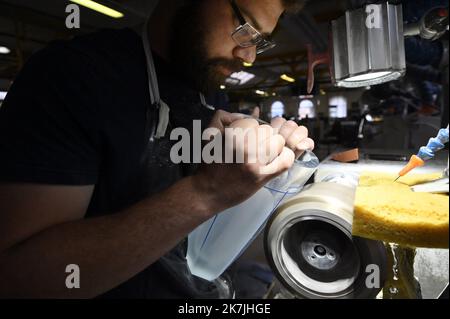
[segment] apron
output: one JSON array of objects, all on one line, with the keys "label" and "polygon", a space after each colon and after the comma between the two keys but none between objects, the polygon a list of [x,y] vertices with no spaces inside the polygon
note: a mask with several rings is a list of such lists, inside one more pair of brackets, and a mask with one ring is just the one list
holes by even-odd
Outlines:
[{"label": "apron", "polygon": [[[180,173],[180,166],[173,164],[170,160],[170,150],[174,142],[169,140],[168,131],[172,128],[170,124],[170,107],[161,99],[159,90],[157,77],[148,34],[148,20],[144,27],[143,36],[143,42],[147,63],[148,81],[150,101],[150,105],[147,111],[147,115],[146,136],[149,136],[146,154],[144,154],[144,160],[149,169],[150,174],[158,176],[152,178],[154,185],[149,185],[154,193],[158,192],[167,187],[176,179],[177,172]],[[158,272],[162,272],[166,275],[164,278],[170,285],[176,287],[180,296],[191,298],[216,298],[223,297],[228,298],[231,296],[226,295],[217,283],[212,283],[196,277],[191,274],[187,264],[186,256],[187,248],[187,239],[182,242],[169,253],[158,260],[151,268],[157,268]],[[215,110],[213,107],[208,105],[203,94],[199,93],[200,104],[212,115]],[[196,170],[192,165],[185,165],[182,169],[181,177],[189,175]],[[165,176],[159,176],[154,167],[160,167],[166,169],[161,169],[159,173],[166,171]],[[167,176],[167,171],[171,171],[169,176]],[[153,289],[150,285],[148,289]]]}]

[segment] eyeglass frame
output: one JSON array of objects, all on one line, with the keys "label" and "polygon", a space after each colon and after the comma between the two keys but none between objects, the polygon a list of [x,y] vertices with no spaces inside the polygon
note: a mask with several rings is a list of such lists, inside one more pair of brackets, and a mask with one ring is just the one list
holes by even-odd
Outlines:
[{"label": "eyeglass frame", "polygon": [[[269,50],[274,48],[277,44],[272,40],[266,36],[262,34],[257,29],[247,22],[235,1],[236,0],[230,0],[231,6],[240,24],[236,29],[231,35],[233,39],[240,47],[245,48],[256,46],[256,54],[258,55],[268,51]],[[250,30],[257,36],[253,39],[258,39],[256,43],[252,43],[248,45],[243,44],[236,39],[236,34],[246,27],[251,29]],[[258,51],[258,47],[260,48]]]}]

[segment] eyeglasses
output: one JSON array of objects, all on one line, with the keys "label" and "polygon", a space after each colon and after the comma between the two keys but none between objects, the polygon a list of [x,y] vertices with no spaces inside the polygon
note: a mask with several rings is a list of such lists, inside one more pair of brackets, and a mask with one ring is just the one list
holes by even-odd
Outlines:
[{"label": "eyeglasses", "polygon": [[240,24],[235,31],[231,35],[234,41],[241,47],[246,48],[256,46],[256,54],[258,55],[263,53],[275,47],[277,44],[262,34],[247,22],[243,16],[235,1],[234,0],[230,0],[230,3],[233,9],[235,14],[238,19]]}]

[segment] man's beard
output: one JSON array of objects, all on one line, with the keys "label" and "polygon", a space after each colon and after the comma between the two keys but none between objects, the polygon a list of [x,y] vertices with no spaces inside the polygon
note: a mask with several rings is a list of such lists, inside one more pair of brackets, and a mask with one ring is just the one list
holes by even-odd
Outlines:
[{"label": "man's beard", "polygon": [[231,71],[236,72],[242,69],[242,62],[238,60],[230,60],[222,58],[208,58],[205,36],[208,31],[202,26],[201,7],[201,3],[197,3],[193,1],[180,9],[176,16],[172,31],[171,44],[171,62],[176,69],[183,78],[193,89],[198,90],[204,93],[210,93],[218,90],[219,86],[225,83],[227,76],[219,70],[223,68]]}]

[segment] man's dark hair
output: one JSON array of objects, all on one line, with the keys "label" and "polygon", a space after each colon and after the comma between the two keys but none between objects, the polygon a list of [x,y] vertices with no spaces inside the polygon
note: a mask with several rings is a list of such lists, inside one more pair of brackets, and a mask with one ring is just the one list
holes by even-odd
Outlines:
[{"label": "man's dark hair", "polygon": [[305,5],[307,1],[308,0],[282,0],[284,7],[285,5],[286,12],[291,13],[298,13]]}]

